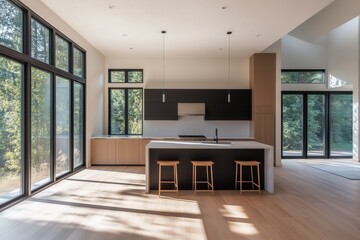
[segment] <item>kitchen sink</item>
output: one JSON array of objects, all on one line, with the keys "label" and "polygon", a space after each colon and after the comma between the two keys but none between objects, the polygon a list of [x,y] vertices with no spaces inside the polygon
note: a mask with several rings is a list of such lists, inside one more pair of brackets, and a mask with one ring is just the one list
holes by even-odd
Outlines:
[{"label": "kitchen sink", "polygon": [[217,141],[219,142],[213,141],[203,141],[200,143],[207,144],[233,144],[229,141]]}]

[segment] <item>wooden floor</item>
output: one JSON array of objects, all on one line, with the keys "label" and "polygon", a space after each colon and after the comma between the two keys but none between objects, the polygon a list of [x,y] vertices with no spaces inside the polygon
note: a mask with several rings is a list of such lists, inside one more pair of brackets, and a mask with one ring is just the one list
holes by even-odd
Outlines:
[{"label": "wooden floor", "polygon": [[277,240],[302,239],[327,239],[345,240],[360,239],[360,181],[350,180],[301,164],[296,160],[283,161],[283,167],[275,168],[275,195],[264,192],[260,196],[255,193],[240,194],[234,191],[215,191],[215,194],[205,193],[194,195],[192,191],[180,191],[178,195],[170,193],[160,199],[156,193],[145,194],[145,182],[144,167],[93,167],[70,177],[11,208],[0,213],[0,239],[32,239],[36,240],[63,239],[167,239],[212,239],[221,240],[244,239],[272,239]]}]

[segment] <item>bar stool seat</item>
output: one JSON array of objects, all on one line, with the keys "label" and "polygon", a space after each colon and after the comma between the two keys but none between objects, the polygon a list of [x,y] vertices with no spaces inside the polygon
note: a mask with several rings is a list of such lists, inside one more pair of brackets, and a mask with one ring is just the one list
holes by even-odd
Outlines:
[{"label": "bar stool seat", "polygon": [[[260,195],[260,173],[259,166],[261,163],[257,161],[241,161],[237,160],[235,161],[236,165],[236,169],[235,184],[235,189],[237,189],[237,184],[240,183],[240,194],[242,194],[242,192],[258,192]],[[244,181],[242,178],[242,167],[250,167],[251,171],[251,181]],[[243,190],[242,187],[242,183],[251,183],[252,187],[252,190]],[[256,167],[257,169],[257,184],[255,181],[254,183],[253,172],[253,167]],[[238,169],[240,170],[239,179],[238,178]],[[254,189],[254,186],[258,187],[256,188],[258,189]]]},{"label": "bar stool seat", "polygon": [[[177,166],[179,163],[179,161],[169,161],[164,160],[160,161],[156,161],[159,166],[159,170],[158,193],[160,198],[161,192],[176,192],[178,195],[178,181]],[[173,167],[173,180],[162,180],[162,167]],[[161,189],[161,186],[163,183],[168,184],[174,184],[174,189]]]},{"label": "bar stool seat", "polygon": [[[214,193],[214,189],[213,172],[213,168],[214,162],[210,161],[191,161],[193,169],[192,170],[192,187],[195,191],[195,195],[196,193],[197,192],[210,192]],[[205,167],[206,169],[206,181],[198,181],[197,178],[197,167]],[[197,188],[197,184],[200,183],[206,183],[208,189],[206,190],[198,190]],[[209,169],[210,170],[210,177],[209,175]],[[210,188],[211,186],[211,190]]]}]

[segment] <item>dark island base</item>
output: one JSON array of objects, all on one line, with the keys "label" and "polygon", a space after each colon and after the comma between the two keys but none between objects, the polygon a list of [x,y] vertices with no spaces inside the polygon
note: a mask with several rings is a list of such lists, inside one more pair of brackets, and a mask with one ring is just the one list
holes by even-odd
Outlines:
[{"label": "dark island base", "polygon": [[[149,149],[149,186],[150,190],[158,190],[158,160],[176,160],[180,161],[178,168],[178,172],[179,190],[192,190],[192,166],[191,161],[196,160],[210,160],[214,162],[213,170],[214,172],[214,190],[235,190],[235,160],[249,161],[254,160],[261,162],[260,169],[260,175],[261,189],[264,189],[264,149]],[[162,179],[173,179],[173,173],[172,168],[163,168],[162,173]],[[206,179],[206,175],[205,166],[197,169],[198,179],[201,180]],[[249,166],[248,167],[243,168],[243,179],[248,180],[251,178]],[[247,184],[243,183],[243,189],[251,189],[251,184]],[[197,189],[206,189],[206,184],[199,184]],[[254,168],[254,179],[257,180],[257,175],[256,168]],[[167,186],[163,184],[161,188],[169,188],[173,186]]]}]

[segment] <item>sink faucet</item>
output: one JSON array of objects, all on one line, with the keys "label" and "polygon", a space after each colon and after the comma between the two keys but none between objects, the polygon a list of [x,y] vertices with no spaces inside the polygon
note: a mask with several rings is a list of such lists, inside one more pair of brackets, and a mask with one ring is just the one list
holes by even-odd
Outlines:
[{"label": "sink faucet", "polygon": [[218,130],[219,129],[215,128],[215,142],[218,143]]}]

